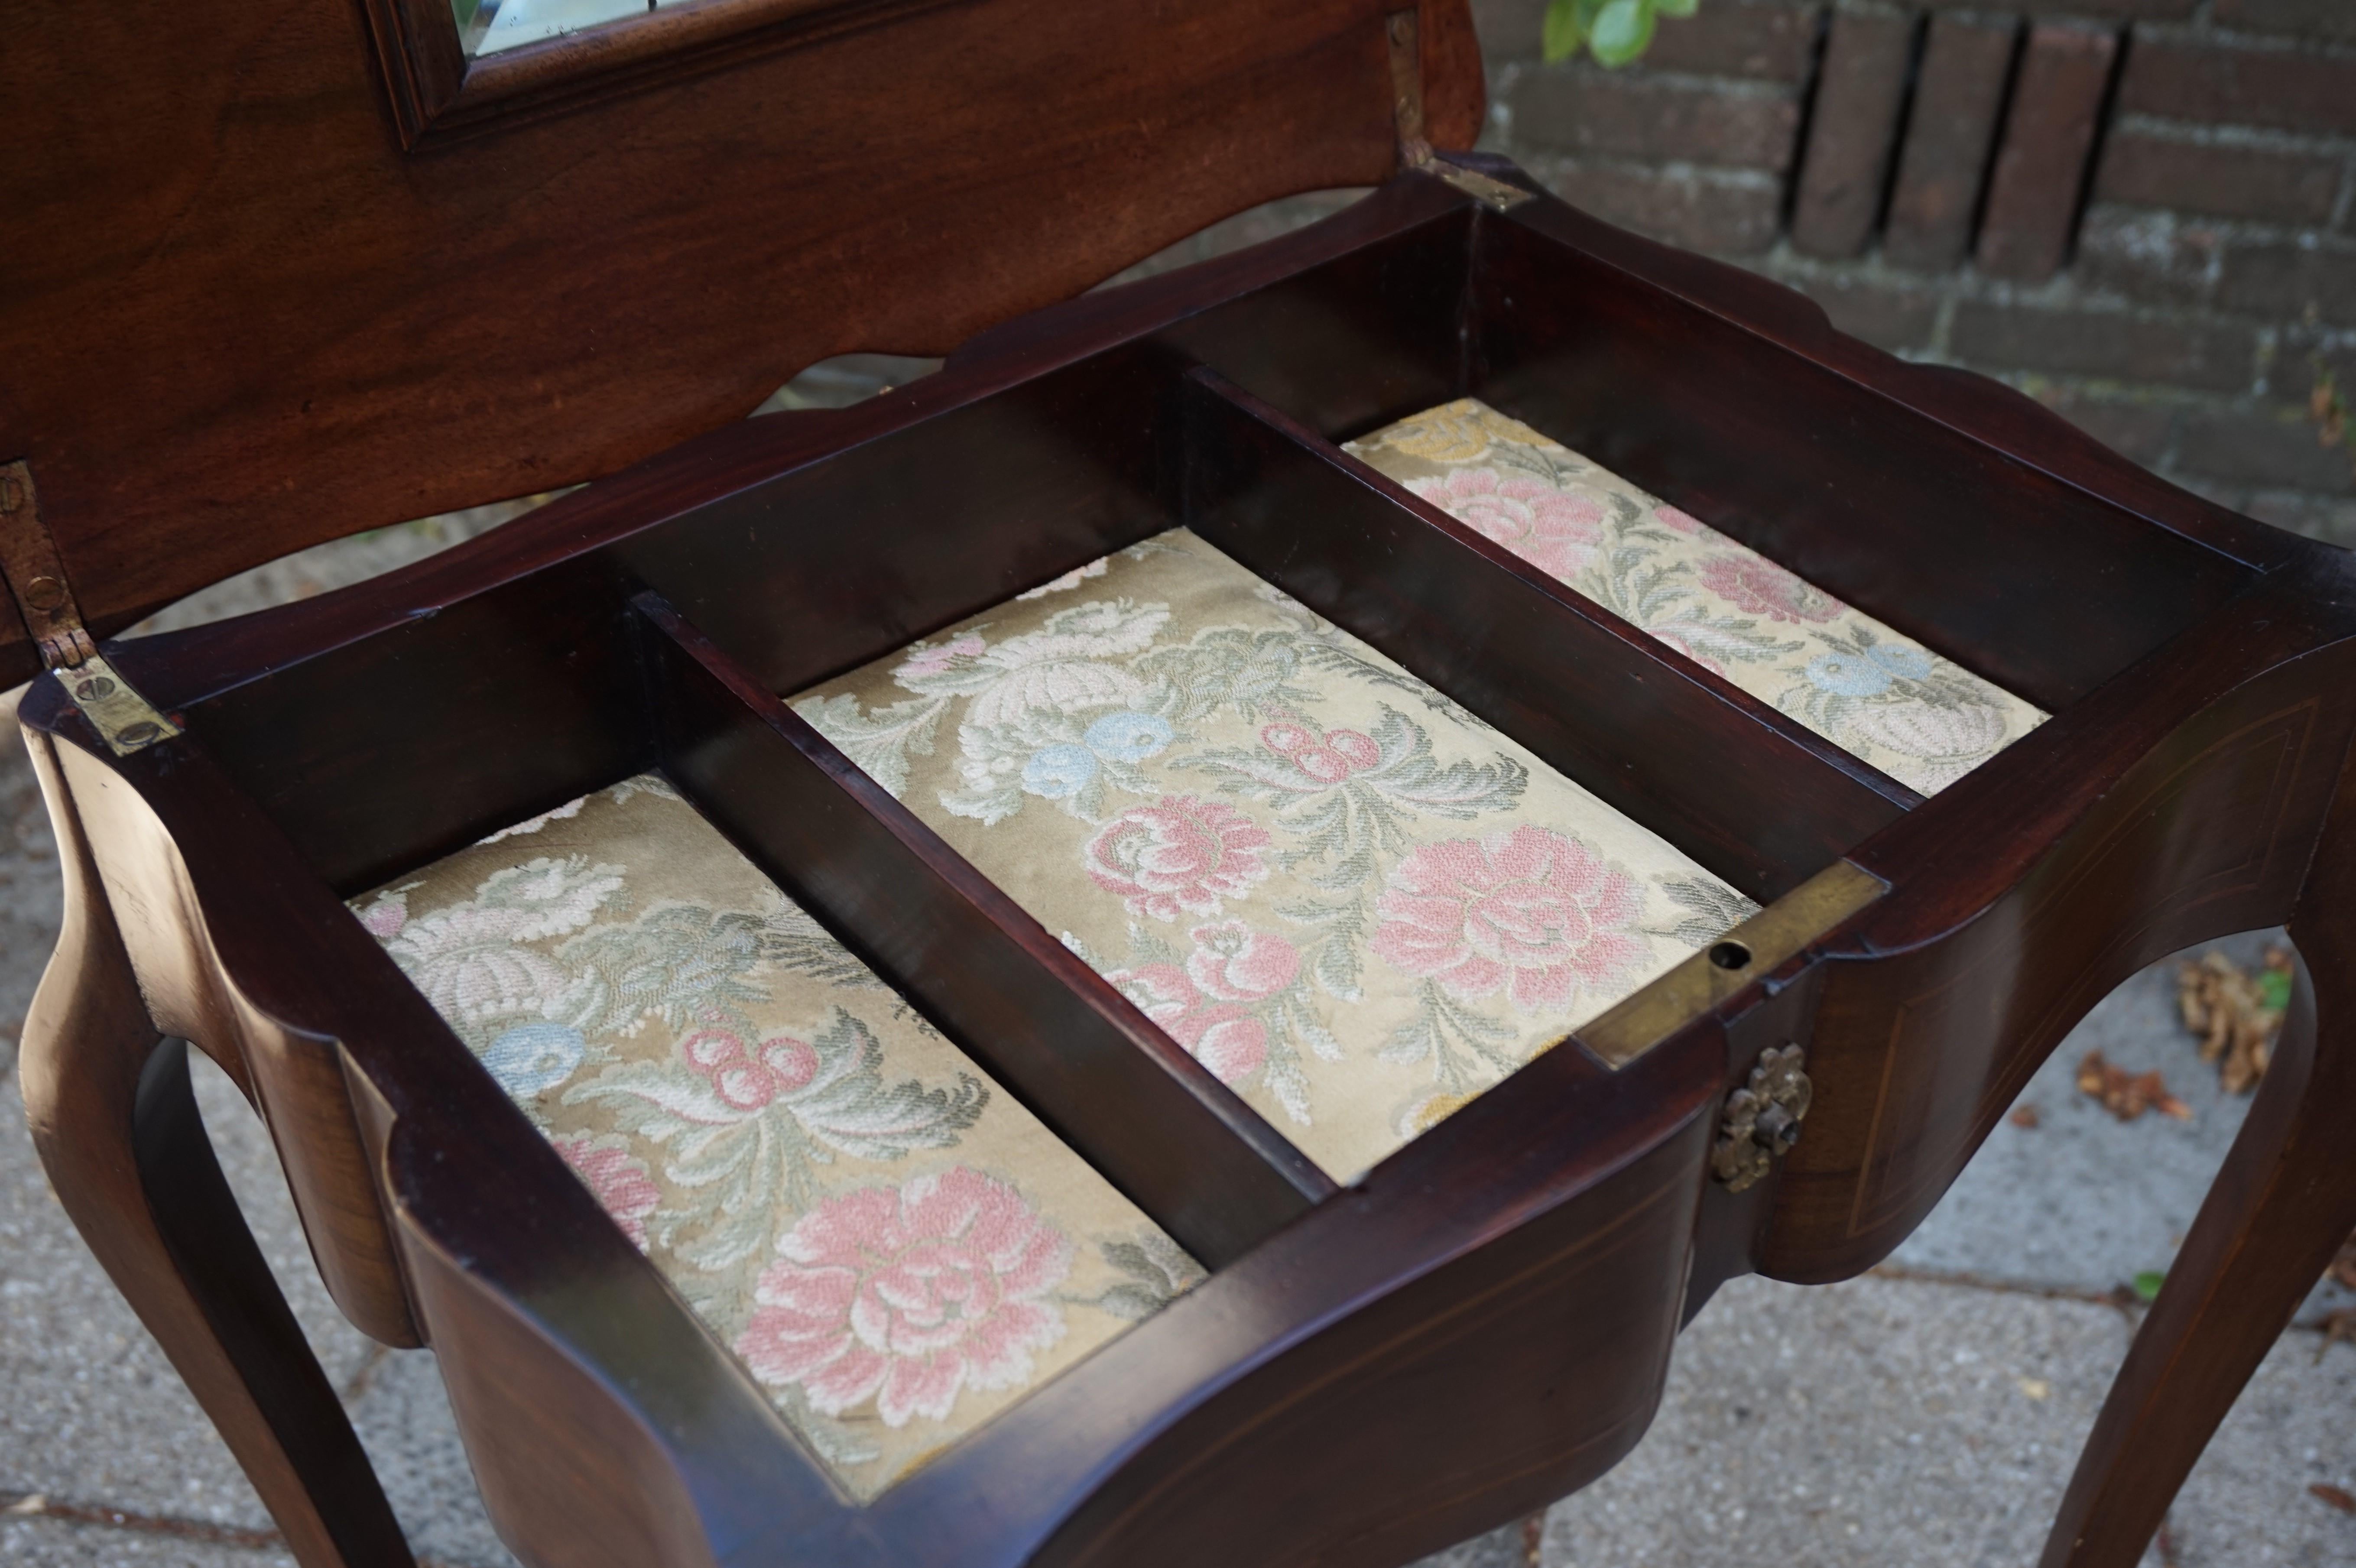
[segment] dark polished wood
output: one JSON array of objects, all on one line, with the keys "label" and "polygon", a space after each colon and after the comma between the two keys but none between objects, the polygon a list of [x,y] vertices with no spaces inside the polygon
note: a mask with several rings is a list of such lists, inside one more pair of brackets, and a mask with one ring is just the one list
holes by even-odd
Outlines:
[{"label": "dark polished wood", "polygon": [[[144,1002],[95,859],[49,737],[27,736],[58,840],[66,909],[59,942],[26,1022],[17,1073],[37,1151],[66,1211],[234,1454],[300,1562],[364,1568],[406,1568],[412,1562],[392,1514],[337,1397],[243,1220],[217,1162],[192,1096],[183,1041],[165,1039]],[[243,1062],[228,1053],[222,1065],[242,1080]]]},{"label": "dark polished wood", "polygon": [[[2356,870],[2356,569],[2150,478],[2003,387],[1879,355],[1771,283],[1625,236],[1542,197],[1498,212],[1422,166],[1315,229],[1215,263],[1012,319],[1194,224],[1278,191],[1392,171],[1386,19],[1368,5],[1119,12],[988,0],[637,81],[405,153],[346,15],[281,18],[269,70],[230,81],[258,23],[199,40],[172,19],[112,54],[61,43],[19,111],[72,124],[63,81],[165,81],[155,51],[177,38],[175,115],[276,101],[314,145],[255,194],[261,129],[224,122],[205,201],[177,156],[71,271],[45,230],[0,317],[12,353],[39,322],[0,417],[23,441],[70,571],[99,629],[237,564],[389,517],[603,471],[704,432],[480,540],[360,587],[107,654],[186,734],[118,757],[49,679],[21,707],[71,860],[71,922],[25,1040],[40,1147],[77,1221],[230,1438],[307,1568],[402,1561],[380,1494],[199,1156],[170,1036],[209,1051],[264,1112],[331,1294],[373,1336],[434,1348],[494,1521],[527,1561],[872,1568],[1305,1562],[1380,1568],[1516,1515],[1602,1473],[1650,1421],[1677,1326],[1736,1274],[1835,1280],[1874,1264],[1925,1214],[2071,1023],[2136,965],[2202,938],[2286,918],[2314,975],[2258,1108],[2128,1361],[2066,1504],[2048,1568],[2127,1568],[2213,1425],[2356,1209],[2356,1183],[2330,1137],[2348,1096]],[[1889,890],[1668,1026],[1621,1069],[1567,1042],[1340,1189],[806,725],[780,700],[1106,553],[1184,523],[1751,892],[1773,899],[1845,857]],[[1204,1283],[862,1506],[853,1504],[341,902],[514,821],[651,767],[1215,1270]],[[1483,542],[1335,446],[1386,421],[1465,394],[1490,400],[2052,712],[2049,722],[1933,799],[1905,789]],[[1816,1092],[1806,1137],[1767,1180],[1738,1196],[1708,1176],[1724,1092],[1784,1042],[1803,1043]],[[931,349],[991,320],[937,375],[853,409],[723,424],[788,368],[834,348]],[[1461,6],[1421,10],[1427,111],[1441,124],[1478,122]],[[921,129],[858,97],[893,48],[892,76],[939,100]],[[11,172],[59,222],[82,210],[63,156]],[[88,345],[133,355],[156,394],[132,398]],[[807,87],[791,158],[772,100]]]},{"label": "dark polished wood", "polygon": [[[1213,372],[1194,373],[1196,467],[1188,473],[1185,517],[1211,542],[1355,635],[1411,667],[1437,688],[1534,749],[1551,767],[1677,847],[1745,894],[1764,902],[1788,892],[1922,798],[1496,545]],[[1379,575],[1363,570],[1369,558],[1388,564]]]},{"label": "dark polished wood", "polygon": [[[13,238],[0,264],[0,457],[28,459],[86,618],[101,636],[223,575],[348,532],[595,478],[744,415],[806,363],[858,348],[938,355],[984,327],[1068,295],[1241,206],[1304,189],[1374,183],[1397,169],[1385,6],[1376,0],[1117,5],[1012,0],[795,15],[713,40],[697,37],[762,0],[720,0],[465,67],[516,112],[461,140],[404,148],[393,102],[431,106],[459,65],[440,0],[273,8],[211,0],[108,17],[65,0],[15,5],[0,74],[17,154],[0,163],[0,201]],[[1439,145],[1467,146],[1480,127],[1479,59],[1463,0],[1426,0],[1427,124]],[[12,618],[0,617],[0,687],[38,670]],[[565,92],[643,45],[652,51],[584,97]],[[396,8],[416,25],[401,37],[371,26]]]}]

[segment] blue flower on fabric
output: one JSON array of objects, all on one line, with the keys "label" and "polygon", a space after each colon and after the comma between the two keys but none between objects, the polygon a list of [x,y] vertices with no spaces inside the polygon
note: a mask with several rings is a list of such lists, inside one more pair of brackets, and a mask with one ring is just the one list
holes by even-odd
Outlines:
[{"label": "blue flower on fabric", "polygon": [[1169,746],[1173,733],[1168,722],[1157,716],[1133,711],[1121,711],[1098,719],[1089,726],[1083,738],[1087,748],[1099,757],[1119,762],[1136,762],[1152,757]]},{"label": "blue flower on fabric", "polygon": [[1930,655],[1922,650],[1897,643],[1881,643],[1868,649],[1868,658],[1894,677],[1911,680],[1922,680],[1930,674],[1933,661]]},{"label": "blue flower on fabric", "polygon": [[1043,748],[1030,758],[1023,769],[1023,786],[1027,792],[1050,800],[1062,800],[1076,794],[1095,778],[1099,767],[1097,757],[1086,746],[1058,743]]},{"label": "blue flower on fabric", "polygon": [[1892,674],[1874,660],[1847,654],[1835,653],[1821,655],[1810,661],[1805,670],[1806,678],[1822,691],[1837,696],[1864,697],[1877,694],[1890,687]]},{"label": "blue flower on fabric", "polygon": [[483,1064],[511,1097],[519,1098],[537,1094],[562,1081],[577,1069],[585,1056],[585,1040],[580,1029],[554,1023],[534,1022],[511,1026],[495,1038],[480,1056]]}]

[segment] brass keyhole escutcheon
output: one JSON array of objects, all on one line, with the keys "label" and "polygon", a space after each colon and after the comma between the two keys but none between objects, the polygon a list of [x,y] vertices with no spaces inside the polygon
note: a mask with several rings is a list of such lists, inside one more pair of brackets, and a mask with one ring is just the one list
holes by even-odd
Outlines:
[{"label": "brass keyhole escutcheon", "polygon": [[1712,1158],[1713,1175],[1732,1192],[1743,1192],[1768,1174],[1774,1160],[1796,1145],[1812,1098],[1813,1085],[1803,1069],[1805,1056],[1796,1042],[1764,1051],[1744,1084],[1729,1094]]}]

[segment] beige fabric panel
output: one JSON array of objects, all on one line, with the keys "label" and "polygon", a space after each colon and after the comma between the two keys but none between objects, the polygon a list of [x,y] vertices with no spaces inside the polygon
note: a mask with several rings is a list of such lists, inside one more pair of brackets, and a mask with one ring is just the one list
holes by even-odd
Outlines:
[{"label": "beige fabric panel", "polygon": [[1713,939],[1753,907],[1660,838],[1624,818],[1436,691],[1182,529],[1099,561],[795,700],[798,710],[1337,1179],[1347,1182],[1583,1023]]},{"label": "beige fabric panel", "polygon": [[354,904],[360,918],[715,1335],[731,1348],[847,1491],[864,1499],[1200,1279],[1202,1270],[1153,1224],[771,884],[659,778],[646,775],[520,824]]},{"label": "beige fabric panel", "polygon": [[1352,443],[1346,449],[1490,539],[1894,779],[1924,794],[1935,793],[2045,720],[2044,713],[1826,594],[1787,570],[1544,435],[1471,398],[1431,409]]}]

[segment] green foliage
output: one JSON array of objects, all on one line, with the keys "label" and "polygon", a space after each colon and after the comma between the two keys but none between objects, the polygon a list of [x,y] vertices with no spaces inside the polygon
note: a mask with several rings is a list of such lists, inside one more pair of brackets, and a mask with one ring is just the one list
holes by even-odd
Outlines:
[{"label": "green foliage", "polygon": [[2164,1281],[2164,1273],[2155,1271],[2146,1271],[2136,1274],[2132,1282],[2134,1293],[2138,1299],[2146,1303],[2156,1301]]},{"label": "green foliage", "polygon": [[1551,0],[1545,14],[1541,46],[1544,58],[1549,64],[1573,58],[1583,46],[1601,65],[1616,68],[1638,59],[1651,44],[1658,16],[1688,17],[1696,13],[1699,0]]}]

